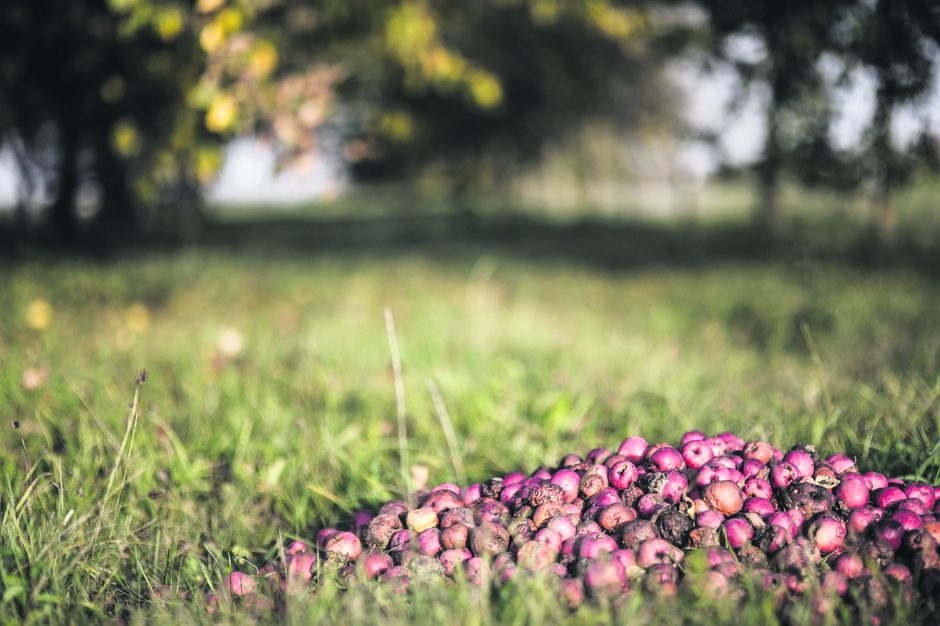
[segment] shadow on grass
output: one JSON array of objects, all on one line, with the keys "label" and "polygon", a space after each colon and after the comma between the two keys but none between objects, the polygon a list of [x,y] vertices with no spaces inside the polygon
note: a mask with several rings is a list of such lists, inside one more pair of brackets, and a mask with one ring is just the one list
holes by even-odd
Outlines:
[{"label": "shadow on grass", "polygon": [[839,217],[789,221],[772,233],[761,225],[742,220],[662,222],[589,218],[561,223],[529,214],[508,212],[492,217],[466,211],[442,214],[336,218],[304,216],[283,216],[229,219],[208,217],[187,235],[148,232],[132,238],[116,241],[86,239],[82,246],[66,249],[23,240],[22,233],[0,223],[0,255],[14,262],[39,254],[90,256],[104,261],[114,258],[187,249],[221,250],[244,256],[258,255],[268,258],[288,256],[357,256],[383,258],[407,255],[446,259],[494,254],[535,262],[577,264],[612,270],[633,269],[648,266],[693,266],[724,262],[830,262],[859,267],[903,267],[928,274],[940,273],[940,237],[914,238],[901,234],[893,245],[886,246],[860,224]]}]

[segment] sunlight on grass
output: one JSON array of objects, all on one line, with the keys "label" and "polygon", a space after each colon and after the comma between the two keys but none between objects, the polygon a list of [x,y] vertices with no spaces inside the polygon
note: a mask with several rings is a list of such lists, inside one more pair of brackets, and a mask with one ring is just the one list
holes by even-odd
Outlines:
[{"label": "sunlight on grass", "polygon": [[[770,438],[781,446],[809,440],[824,453],[843,450],[858,457],[861,467],[937,481],[940,477],[937,448],[940,338],[940,288],[930,278],[901,270],[860,271],[839,265],[760,263],[597,272],[585,266],[533,263],[497,254],[459,253],[445,260],[404,252],[384,260],[344,253],[328,257],[235,255],[194,250],[172,256],[126,257],[106,266],[89,261],[48,261],[5,266],[0,282],[0,389],[8,417],[22,423],[3,437],[2,619],[16,619],[28,608],[40,615],[94,618],[148,606],[159,584],[199,597],[234,565],[248,567],[272,557],[280,540],[304,535],[403,493],[396,429],[395,395],[383,311],[387,305],[394,314],[404,373],[410,464],[428,467],[430,483],[454,480],[455,457],[470,480],[556,461],[562,453],[615,444],[629,432],[674,441],[685,429],[734,430],[746,437]],[[310,603],[309,622],[375,620],[408,621],[423,614],[482,623],[522,618],[546,624],[561,619],[530,596],[497,598],[488,618],[469,592],[433,591],[408,606],[395,598],[373,601],[373,590]],[[122,444],[136,375],[149,368],[133,439]],[[639,621],[688,619],[648,605],[617,608]],[[449,441],[427,383],[438,389],[455,436]],[[188,604],[183,614],[163,613],[166,621],[201,619],[198,607]],[[758,624],[766,617],[755,604],[743,621]],[[33,463],[27,474],[19,434]],[[113,467],[119,480],[107,489]]]}]

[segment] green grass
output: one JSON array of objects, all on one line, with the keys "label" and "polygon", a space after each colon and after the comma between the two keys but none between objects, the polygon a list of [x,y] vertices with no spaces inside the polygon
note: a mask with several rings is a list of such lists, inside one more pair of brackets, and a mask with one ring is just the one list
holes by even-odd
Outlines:
[{"label": "green grass", "polygon": [[[83,621],[114,616],[149,622],[254,621],[257,616],[241,611],[208,617],[199,600],[233,566],[249,571],[275,555],[279,542],[348,520],[355,509],[372,508],[403,493],[394,395],[383,309],[393,311],[404,366],[410,463],[428,467],[431,482],[453,480],[458,466],[473,480],[555,461],[565,452],[616,444],[629,433],[674,441],[685,429],[733,430],[749,438],[767,438],[782,446],[812,441],[824,452],[847,451],[865,468],[940,482],[940,286],[933,276],[898,265],[881,268],[778,256],[614,265],[579,255],[521,254],[510,245],[493,247],[471,240],[452,245],[342,246],[323,254],[270,247],[187,247],[175,253],[126,252],[108,262],[51,256],[0,263],[0,401],[3,407],[0,548],[0,622]],[[299,623],[425,622],[446,623],[600,623],[617,618],[639,623],[774,623],[772,606],[759,597],[743,608],[683,596],[682,603],[633,598],[616,607],[590,605],[572,616],[557,609],[552,585],[528,580],[491,597],[465,586],[428,588],[406,599],[372,587],[341,593],[328,586],[274,618]],[[451,454],[427,389],[429,379],[439,388],[456,430],[458,459]],[[28,310],[40,298],[50,304],[53,318],[45,329],[30,328]],[[168,585],[195,598],[166,605],[151,599],[155,585]],[[140,387],[139,419],[128,420],[138,372],[146,366],[151,378]],[[220,353],[220,336],[242,337],[242,351],[227,358]],[[24,387],[24,375],[49,374],[35,390]],[[909,619],[902,606],[894,621]]]}]

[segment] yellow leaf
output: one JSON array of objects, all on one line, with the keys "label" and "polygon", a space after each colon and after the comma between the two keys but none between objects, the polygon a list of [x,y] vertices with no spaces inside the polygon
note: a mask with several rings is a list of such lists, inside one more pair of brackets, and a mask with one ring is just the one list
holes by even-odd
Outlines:
[{"label": "yellow leaf", "polygon": [[156,29],[158,34],[165,42],[173,39],[181,32],[183,25],[183,16],[181,12],[178,8],[175,7],[161,11],[156,18]]},{"label": "yellow leaf", "polygon": [[453,53],[440,45],[436,45],[429,48],[421,57],[422,68],[426,75],[433,80],[445,82],[457,82],[466,70],[466,61],[460,56]]},{"label": "yellow leaf", "polygon": [[549,24],[554,22],[558,19],[561,9],[558,0],[531,0],[529,4],[529,11],[535,22],[539,24]]},{"label": "yellow leaf", "polygon": [[210,106],[217,93],[217,86],[204,79],[191,88],[186,95],[186,99],[187,103],[190,107],[203,109]]},{"label": "yellow leaf", "polygon": [[52,320],[53,311],[51,306],[45,299],[36,299],[29,303],[26,312],[26,319],[28,327],[35,330],[43,330],[47,328]]},{"label": "yellow leaf", "polygon": [[237,8],[229,7],[220,12],[216,19],[226,34],[235,32],[241,29],[243,22],[243,15]]},{"label": "yellow leaf", "polygon": [[198,179],[203,182],[207,182],[211,177],[215,175],[220,168],[222,163],[221,155],[218,149],[214,148],[202,148],[197,152],[196,161],[196,174]]},{"label": "yellow leaf", "polygon": [[275,47],[269,42],[261,40],[255,45],[250,55],[248,62],[248,68],[251,74],[262,78],[268,76],[276,67],[278,60],[278,53]]},{"label": "yellow leaf", "polygon": [[113,10],[120,13],[129,13],[139,6],[139,0],[109,0],[108,3]]},{"label": "yellow leaf", "polygon": [[215,20],[203,26],[200,32],[199,39],[201,47],[206,51],[210,53],[218,49],[225,39],[225,32],[221,24]]},{"label": "yellow leaf", "polygon": [[401,142],[406,141],[412,138],[414,133],[413,120],[411,116],[405,112],[396,112],[394,111],[385,113],[380,120],[380,128],[383,134],[392,140]]},{"label": "yellow leaf", "polygon": [[196,7],[198,12],[203,13],[210,13],[215,11],[225,4],[225,0],[198,0]]},{"label": "yellow leaf", "polygon": [[470,73],[467,80],[471,96],[475,104],[481,108],[488,109],[498,106],[502,101],[503,92],[500,82],[492,75],[487,72],[481,71],[475,71]]},{"label": "yellow leaf", "polygon": [[147,307],[140,303],[133,303],[125,312],[125,319],[130,330],[136,333],[142,332],[148,328],[150,324],[150,313]]},{"label": "yellow leaf", "polygon": [[437,37],[437,25],[433,15],[422,2],[404,2],[392,11],[386,25],[386,43],[390,50],[403,60],[411,59],[415,53],[428,47]]},{"label": "yellow leaf", "polygon": [[628,9],[615,7],[601,0],[592,0],[586,4],[587,18],[596,28],[612,39],[624,40],[629,38],[640,24],[642,20],[639,14]]},{"label": "yellow leaf", "polygon": [[141,145],[141,140],[140,135],[135,123],[131,120],[127,119],[123,119],[117,123],[112,131],[111,141],[116,151],[123,156],[127,157],[135,155],[140,151]]},{"label": "yellow leaf", "polygon": [[208,129],[214,132],[222,133],[227,131],[232,128],[236,120],[238,109],[237,103],[232,96],[225,94],[221,94],[215,98],[206,114],[205,121]]}]

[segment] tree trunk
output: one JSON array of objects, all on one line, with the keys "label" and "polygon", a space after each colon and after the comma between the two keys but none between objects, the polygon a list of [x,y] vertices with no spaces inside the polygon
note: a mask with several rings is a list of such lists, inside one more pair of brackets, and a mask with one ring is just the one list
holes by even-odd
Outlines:
[{"label": "tree trunk", "polygon": [[[764,143],[763,157],[758,167],[758,219],[762,226],[772,233],[777,229],[780,217],[779,212],[780,178],[785,162],[784,149],[780,142],[780,127],[779,120],[781,109],[788,100],[788,77],[781,64],[786,60],[774,55],[774,51],[779,51],[782,44],[778,41],[769,40],[768,44],[773,68],[768,78],[771,97],[765,108],[765,119],[766,135]],[[767,35],[773,39],[775,33],[771,32]]]},{"label": "tree trunk", "polygon": [[761,175],[759,180],[758,199],[758,219],[761,225],[772,231],[776,229],[779,219],[779,187],[776,172],[768,172]]},{"label": "tree trunk", "polygon": [[183,240],[191,238],[197,234],[203,225],[202,221],[205,216],[204,204],[200,182],[192,173],[191,168],[187,168],[181,156],[179,162],[173,193],[169,204],[161,210],[159,222],[175,236]]},{"label": "tree trunk", "polygon": [[871,202],[871,219],[874,232],[880,243],[887,246],[893,244],[896,230],[896,223],[891,190],[888,185],[883,184],[874,192]]},{"label": "tree trunk", "polygon": [[759,223],[769,231],[776,230],[779,219],[779,186],[780,172],[783,160],[781,147],[778,140],[777,113],[774,102],[770,102],[767,107],[766,118],[767,135],[765,141],[763,158],[758,167],[757,171],[758,181],[757,216]]},{"label": "tree trunk", "polygon": [[878,102],[873,120],[875,135],[872,148],[875,161],[875,173],[876,187],[872,199],[871,210],[872,227],[881,244],[889,245],[893,242],[895,227],[895,217],[893,209],[892,196],[896,173],[895,164],[896,155],[890,141],[890,129],[892,121],[892,110],[886,98],[879,92]]},{"label": "tree trunk", "polygon": [[77,162],[79,147],[79,131],[77,121],[72,114],[66,112],[59,117],[60,149],[59,159],[57,167],[56,197],[51,209],[52,226],[59,243],[68,244],[75,242],[77,234],[77,219],[75,209],[75,197],[78,186],[78,179]]},{"label": "tree trunk", "polygon": [[15,160],[20,180],[17,203],[15,209],[15,221],[17,228],[24,230],[28,227],[28,209],[33,200],[36,188],[29,156],[23,141],[15,135],[10,143]]},{"label": "tree trunk", "polygon": [[102,203],[99,223],[107,230],[117,233],[125,233],[133,229],[136,224],[136,216],[127,178],[127,171],[121,159],[115,152],[109,141],[109,133],[105,130],[95,139],[95,160],[97,174],[102,193]]}]

